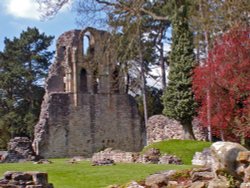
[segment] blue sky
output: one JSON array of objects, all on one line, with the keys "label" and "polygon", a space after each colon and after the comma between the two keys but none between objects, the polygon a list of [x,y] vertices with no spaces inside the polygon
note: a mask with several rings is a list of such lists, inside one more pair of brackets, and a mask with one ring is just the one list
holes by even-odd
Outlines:
[{"label": "blue sky", "polygon": [[[68,30],[74,29],[78,27],[75,21],[74,13],[67,7],[63,8],[53,19],[45,21],[40,21],[40,14],[38,10],[38,5],[35,0],[1,0],[0,7],[0,47],[0,51],[2,51],[4,47],[4,43],[3,42],[5,37],[12,39],[14,36],[19,38],[19,34],[28,27],[37,27],[41,32],[45,32],[45,34],[55,36],[55,39],[61,34]],[[55,40],[54,40],[53,44],[51,48],[55,50]]]}]

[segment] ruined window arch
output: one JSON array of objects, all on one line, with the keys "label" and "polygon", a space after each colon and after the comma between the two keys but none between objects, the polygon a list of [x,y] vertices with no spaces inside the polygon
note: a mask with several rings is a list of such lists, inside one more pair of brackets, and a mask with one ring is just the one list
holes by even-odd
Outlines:
[{"label": "ruined window arch", "polygon": [[110,92],[115,93],[119,93],[119,69],[116,67],[114,71],[113,70],[111,77],[112,75],[111,79],[113,80],[111,80],[112,86],[111,87],[112,91]]},{"label": "ruined window arch", "polygon": [[82,48],[83,56],[86,56],[84,57],[88,56],[90,53],[90,32],[86,32],[85,34],[84,32],[83,39],[83,50]]},{"label": "ruined window arch", "polygon": [[87,71],[85,69],[81,69],[80,76],[80,91],[83,93],[87,93],[88,92],[87,81]]}]

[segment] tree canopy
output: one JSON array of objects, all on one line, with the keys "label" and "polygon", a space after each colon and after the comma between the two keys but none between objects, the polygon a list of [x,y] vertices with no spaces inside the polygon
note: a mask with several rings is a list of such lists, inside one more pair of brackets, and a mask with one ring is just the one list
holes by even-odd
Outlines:
[{"label": "tree canopy", "polygon": [[0,114],[0,147],[6,147],[6,142],[10,137],[17,136],[27,136],[32,137],[33,131],[33,127],[37,120],[40,112],[40,107],[44,92],[43,88],[41,85],[46,75],[54,53],[48,50],[54,37],[45,35],[44,33],[40,33],[37,28],[27,28],[27,30],[22,32],[19,38],[14,38],[13,40],[6,38],[4,42],[5,46],[3,52],[0,52]]},{"label": "tree canopy", "polygon": [[250,81],[250,37],[250,28],[241,26],[231,29],[230,31],[217,38],[212,49],[209,51],[208,58],[203,62],[202,66],[197,67],[194,72],[194,90],[196,99],[200,102],[201,105],[199,109],[199,119],[204,125],[208,124],[207,115],[207,103],[206,94],[207,90],[210,90],[211,114],[211,123],[213,135],[224,140],[230,140],[239,141],[242,139],[250,138]]}]

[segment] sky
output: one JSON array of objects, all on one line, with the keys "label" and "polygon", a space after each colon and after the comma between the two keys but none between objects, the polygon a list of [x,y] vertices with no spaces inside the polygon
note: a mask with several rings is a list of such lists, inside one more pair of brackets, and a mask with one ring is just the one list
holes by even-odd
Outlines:
[{"label": "sky", "polygon": [[[34,27],[38,28],[41,33],[43,32],[47,35],[55,36],[53,43],[49,49],[51,50],[55,50],[56,40],[61,34],[69,30],[76,29],[80,27],[76,24],[76,15],[70,8],[70,6],[61,8],[63,9],[53,18],[49,20],[44,21],[40,20],[41,14],[39,11],[39,6],[36,0],[0,0],[0,51],[3,51],[4,47],[4,38],[6,37],[12,39],[15,37],[19,37],[20,33],[25,30],[29,27]],[[157,68],[152,70],[155,75],[160,75],[160,70],[161,69]],[[150,84],[154,85],[159,85],[159,80],[157,81]],[[165,51],[169,51],[169,45],[165,45]]]},{"label": "sky", "polygon": [[[0,51],[2,51],[4,47],[4,38],[6,37],[13,40],[13,37],[19,37],[20,33],[28,27],[37,27],[40,31],[45,33],[47,35],[51,35],[55,36],[55,39],[61,34],[69,30],[78,28],[75,19],[74,13],[70,9],[70,7],[65,7],[52,19],[45,21],[41,21],[40,17],[41,15],[39,11],[39,6],[35,0],[0,0]],[[55,50],[55,40],[54,41],[51,48]]]}]

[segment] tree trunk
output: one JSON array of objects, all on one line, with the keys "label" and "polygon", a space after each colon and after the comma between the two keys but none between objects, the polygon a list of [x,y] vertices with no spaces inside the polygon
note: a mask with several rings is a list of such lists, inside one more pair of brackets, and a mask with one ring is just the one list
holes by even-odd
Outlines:
[{"label": "tree trunk", "polygon": [[192,123],[190,122],[184,122],[182,123],[181,123],[183,128],[184,134],[184,139],[187,140],[195,140],[195,138],[192,127]]},{"label": "tree trunk", "polygon": [[142,48],[141,41],[141,31],[139,27],[138,40],[138,46],[139,58],[141,69],[141,90],[143,101],[144,117],[144,121],[146,126],[147,124],[147,117],[148,119],[147,107],[146,90],[146,86],[145,82],[146,84],[145,73],[145,68],[143,58]]},{"label": "tree trunk", "polygon": [[166,77],[165,68],[164,55],[164,51],[163,44],[161,41],[160,46],[160,61],[162,76],[162,89],[165,90],[166,86]]}]

